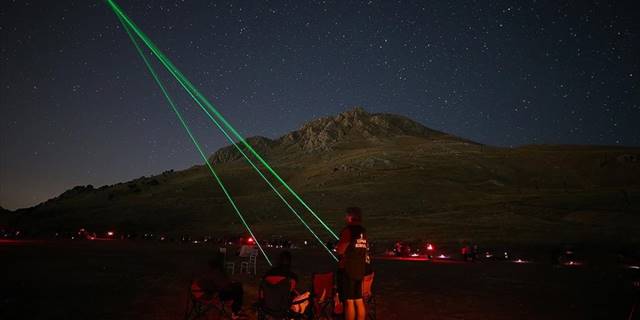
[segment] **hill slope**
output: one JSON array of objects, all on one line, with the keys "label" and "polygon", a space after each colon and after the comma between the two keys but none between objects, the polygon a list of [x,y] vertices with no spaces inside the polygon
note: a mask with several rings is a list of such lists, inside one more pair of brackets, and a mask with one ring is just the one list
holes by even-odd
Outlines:
[{"label": "hill slope", "polygon": [[[427,128],[405,117],[386,114],[372,114],[358,108],[335,116],[315,120],[275,140],[259,137],[247,139],[276,169],[309,204],[336,229],[342,224],[342,210],[348,206],[362,206],[366,214],[366,224],[375,238],[425,238],[449,241],[468,239],[490,242],[550,242],[606,239],[638,242],[640,231],[640,150],[636,148],[585,146],[527,146],[511,149],[486,146]],[[183,171],[173,171],[101,188],[76,187],[40,205],[13,214],[12,224],[41,231],[78,228],[115,228],[140,232],[150,230],[173,233],[242,233],[242,227],[222,194],[204,166],[196,166]],[[285,234],[291,236],[309,237],[296,220],[232,146],[220,149],[210,158],[249,221],[259,234]]]}]

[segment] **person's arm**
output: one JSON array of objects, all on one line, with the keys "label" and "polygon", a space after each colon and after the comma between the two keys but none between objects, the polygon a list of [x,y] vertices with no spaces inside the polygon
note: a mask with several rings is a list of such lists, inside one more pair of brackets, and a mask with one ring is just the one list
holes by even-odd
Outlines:
[{"label": "person's arm", "polygon": [[337,245],[336,244],[336,248],[337,254],[341,256],[344,255],[347,248],[351,240],[351,236],[350,231],[348,228],[346,228],[341,232],[339,241]]}]

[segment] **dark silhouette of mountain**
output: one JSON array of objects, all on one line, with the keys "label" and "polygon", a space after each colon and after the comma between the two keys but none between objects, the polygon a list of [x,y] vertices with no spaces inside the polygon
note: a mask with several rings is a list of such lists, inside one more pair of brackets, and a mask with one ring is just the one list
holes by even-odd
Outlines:
[{"label": "dark silhouette of mountain", "polygon": [[[338,145],[347,143],[362,142],[372,144],[390,140],[400,136],[408,136],[435,140],[447,140],[461,142],[470,142],[459,138],[437,131],[428,128],[414,121],[402,116],[390,114],[374,114],[366,112],[363,108],[357,107],[353,109],[334,116],[317,119],[305,124],[299,129],[289,133],[275,140],[259,136],[247,138],[246,141],[257,151],[262,155],[278,156],[284,153],[299,152],[310,153],[331,151]],[[210,161],[215,164],[223,163],[242,159],[241,153],[233,146],[227,146],[217,151],[210,157]]]},{"label": "dark silhouette of mountain", "polygon": [[[482,241],[536,242],[617,239],[640,241],[640,149],[604,146],[535,145],[514,148],[503,148],[488,146],[434,130],[400,115],[369,113],[360,107],[337,115],[313,120],[296,130],[276,139],[254,137],[246,139],[314,209],[336,229],[342,225],[342,211],[349,206],[363,206],[368,227],[377,238],[423,238],[448,240],[471,239]],[[32,208],[19,210],[10,223],[44,232],[81,227],[92,228],[115,228],[140,232],[148,230],[169,233],[242,233],[243,229],[227,201],[205,166],[199,165],[182,171],[168,171],[161,174],[103,187],[79,186]],[[297,220],[251,168],[232,145],[214,152],[210,159],[249,223],[262,233],[308,236]],[[268,172],[263,172],[314,227],[319,226]]]}]

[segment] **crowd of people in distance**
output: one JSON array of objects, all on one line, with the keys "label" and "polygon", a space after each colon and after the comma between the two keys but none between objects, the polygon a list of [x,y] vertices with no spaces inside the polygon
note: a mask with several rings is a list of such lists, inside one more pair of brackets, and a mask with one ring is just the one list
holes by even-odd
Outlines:
[{"label": "crowd of people in distance", "polygon": [[[388,248],[383,254],[387,256],[404,257],[418,257],[423,256],[429,259],[440,258],[451,258],[447,255],[444,255],[442,252],[437,250],[436,246],[428,242],[417,245],[413,247],[410,243],[403,241],[396,241],[391,248]],[[460,247],[460,260],[472,262],[479,260],[480,256],[480,250],[477,244],[470,245],[472,244],[463,243]]]}]

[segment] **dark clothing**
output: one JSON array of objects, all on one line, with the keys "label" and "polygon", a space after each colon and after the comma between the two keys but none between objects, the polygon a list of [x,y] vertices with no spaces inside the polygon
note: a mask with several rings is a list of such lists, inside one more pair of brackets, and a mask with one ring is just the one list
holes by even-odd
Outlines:
[{"label": "dark clothing", "polygon": [[289,267],[279,266],[277,266],[272,268],[266,272],[264,278],[271,276],[280,276],[294,280],[293,281],[291,285],[292,285],[291,291],[293,292],[294,291],[298,281],[298,275],[291,271]]},{"label": "dark clothing", "polygon": [[259,312],[270,316],[269,319],[290,319],[286,316],[290,313],[291,302],[294,296],[292,292],[294,284],[294,280],[285,276],[279,275],[266,275],[261,282],[258,295],[259,299],[258,306]]},{"label": "dark clothing", "polygon": [[232,306],[232,311],[236,313],[240,311],[243,301],[243,289],[241,284],[236,282],[231,282],[227,276],[221,271],[217,269],[212,269],[208,272],[197,281],[198,286],[202,289],[205,299],[210,299],[214,297],[216,293],[217,293],[221,301],[233,301]]},{"label": "dark clothing", "polygon": [[339,294],[340,300],[353,299],[363,299],[362,290],[362,279],[358,279],[360,280],[350,278],[346,271],[343,269],[338,269],[337,276],[337,289]]},{"label": "dark clothing", "polygon": [[198,284],[205,294],[212,294],[219,291],[224,288],[230,286],[231,282],[225,273],[220,270],[216,268],[217,269],[211,269],[207,272],[198,280]]},{"label": "dark clothing", "polygon": [[358,224],[348,224],[341,232],[339,241],[336,250],[340,257],[338,266],[337,279],[338,292],[341,300],[350,299],[362,299],[362,279],[366,271],[368,242],[367,243],[366,230]]},{"label": "dark clothing", "polygon": [[265,277],[268,276],[277,275],[282,276],[293,279],[297,281],[298,281],[298,275],[291,271],[289,267],[277,266],[272,268],[266,272]]},{"label": "dark clothing", "polygon": [[339,268],[344,269],[352,279],[361,279],[365,276],[368,250],[368,242],[365,228],[356,224],[351,224],[343,229],[340,235],[340,239],[338,244],[337,251],[340,256],[339,264]]}]

